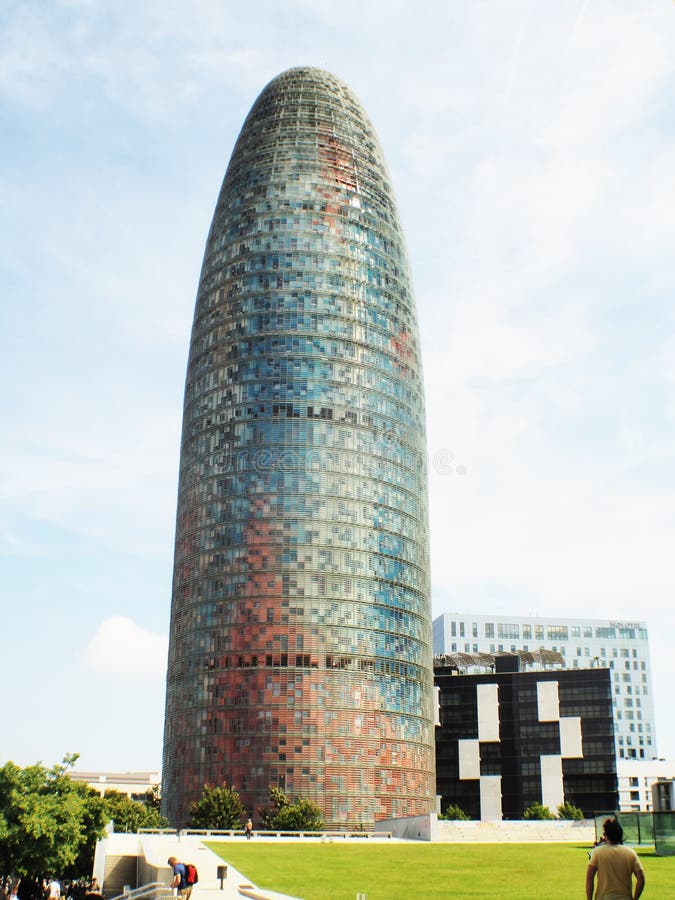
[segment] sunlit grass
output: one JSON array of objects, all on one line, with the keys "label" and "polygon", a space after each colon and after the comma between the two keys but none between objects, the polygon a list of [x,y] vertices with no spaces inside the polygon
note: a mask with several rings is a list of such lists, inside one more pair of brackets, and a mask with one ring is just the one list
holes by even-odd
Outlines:
[{"label": "sunlit grass", "polygon": [[[425,900],[433,898],[468,900],[564,900],[583,896],[588,847],[568,844],[340,844],[339,839],[332,843],[263,843],[254,841],[238,843],[209,842],[208,846],[257,885],[308,900],[355,900],[357,893],[366,894],[367,900]],[[675,897],[675,858],[659,858],[649,851],[639,851],[644,866],[647,883],[645,895],[655,898]]]}]

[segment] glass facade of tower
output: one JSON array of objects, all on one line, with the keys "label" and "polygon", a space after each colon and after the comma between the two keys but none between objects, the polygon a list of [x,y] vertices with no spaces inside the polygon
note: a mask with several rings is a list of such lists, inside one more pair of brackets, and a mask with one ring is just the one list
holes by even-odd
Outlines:
[{"label": "glass facade of tower", "polygon": [[196,305],[186,383],[179,486],[164,747],[163,805],[172,822],[181,825],[205,785],[234,785],[251,815],[267,803],[271,783],[318,803],[330,825],[352,827],[383,818],[424,813],[434,807],[433,685],[428,560],[428,532],[424,401],[417,322],[404,243],[393,193],[377,138],[358,100],[340,80],[317,69],[292,69],[272,81],[257,99],[241,131],[220,193],[206,247]]}]

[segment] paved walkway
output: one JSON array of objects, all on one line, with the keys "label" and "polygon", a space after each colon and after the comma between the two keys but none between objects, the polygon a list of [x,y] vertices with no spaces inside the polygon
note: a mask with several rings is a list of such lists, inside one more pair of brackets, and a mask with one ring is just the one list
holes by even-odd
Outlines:
[{"label": "paved walkway", "polygon": [[[153,836],[149,841],[147,835],[143,835],[143,849],[146,860],[160,869],[158,880],[162,881],[165,873],[167,885],[171,879],[171,872],[165,861],[170,856],[192,863],[198,868],[200,880],[193,890],[192,900],[240,900],[247,896],[252,900],[301,900],[299,898],[259,888],[228,862],[204,845],[204,836]],[[227,876],[221,881],[217,877],[217,868],[227,864]],[[229,839],[236,843],[241,843],[244,837]],[[246,885],[245,892],[240,891]]]}]

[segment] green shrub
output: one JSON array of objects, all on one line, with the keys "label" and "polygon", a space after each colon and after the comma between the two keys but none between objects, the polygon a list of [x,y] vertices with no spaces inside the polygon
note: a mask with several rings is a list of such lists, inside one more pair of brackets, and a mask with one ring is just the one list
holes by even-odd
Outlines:
[{"label": "green shrub", "polygon": [[558,818],[565,820],[573,820],[578,821],[584,819],[583,811],[569,802],[565,802],[557,807]]},{"label": "green shrub", "polygon": [[211,787],[205,786],[200,799],[193,804],[190,810],[190,825],[195,828],[228,830],[240,828],[246,811],[243,806],[238,792],[232,788],[224,785],[218,787]]},{"label": "green shrub", "polygon": [[258,810],[265,830],[304,831],[302,832],[321,831],[325,828],[325,821],[320,808],[307,799],[297,798],[293,800],[280,788],[276,786],[270,786],[270,792],[271,808]]},{"label": "green shrub", "polygon": [[469,821],[470,817],[464,812],[462,808],[456,805],[449,804],[443,813],[438,816],[439,820],[450,820]]},{"label": "green shrub", "polygon": [[539,803],[534,803],[526,809],[523,814],[523,819],[528,820],[553,820],[556,818],[549,808]]}]

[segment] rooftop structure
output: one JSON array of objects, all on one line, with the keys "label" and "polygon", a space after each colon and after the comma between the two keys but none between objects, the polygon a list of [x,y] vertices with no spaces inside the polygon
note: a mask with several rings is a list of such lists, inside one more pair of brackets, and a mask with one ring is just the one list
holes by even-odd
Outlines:
[{"label": "rooftop structure", "polygon": [[233,785],[254,819],[272,784],[318,803],[331,827],[369,827],[378,819],[426,813],[435,806],[432,668],[424,398],[417,322],[405,246],[392,189],[374,129],[354,94],[336,76],[302,67],[284,72],[262,91],[245,122],[230,161],[210,229],[197,296],[186,381],[179,483],[164,745],[163,812],[179,826],[206,785]]}]

